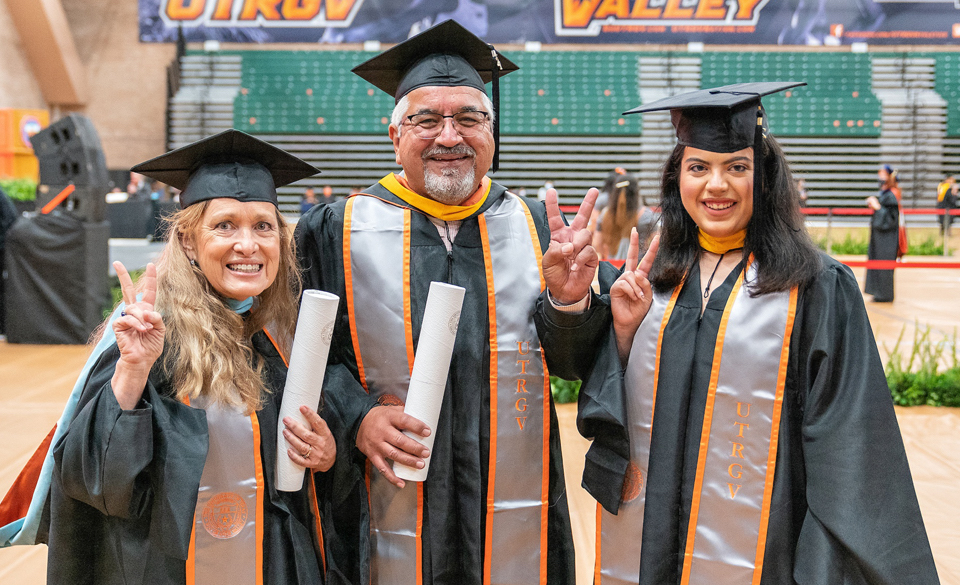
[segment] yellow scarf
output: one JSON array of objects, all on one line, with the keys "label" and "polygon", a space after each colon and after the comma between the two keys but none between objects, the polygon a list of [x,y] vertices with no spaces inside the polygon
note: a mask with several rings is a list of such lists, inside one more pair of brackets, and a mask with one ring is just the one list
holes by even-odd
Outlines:
[{"label": "yellow scarf", "polygon": [[431,216],[445,221],[460,220],[468,217],[477,211],[484,203],[488,195],[492,183],[489,178],[484,177],[477,192],[482,192],[482,196],[478,197],[476,192],[466,200],[477,198],[475,202],[467,206],[447,205],[422,196],[411,190],[402,183],[395,174],[391,173],[379,181],[380,185],[413,207]]},{"label": "yellow scarf", "polygon": [[705,250],[717,254],[724,254],[734,249],[741,248],[744,246],[746,230],[742,230],[729,236],[719,238],[711,236],[698,228],[698,235],[700,246]]}]

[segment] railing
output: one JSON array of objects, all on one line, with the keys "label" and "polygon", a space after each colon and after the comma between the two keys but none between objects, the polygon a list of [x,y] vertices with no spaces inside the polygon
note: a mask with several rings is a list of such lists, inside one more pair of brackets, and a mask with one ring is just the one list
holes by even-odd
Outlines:
[{"label": "railing", "polygon": [[[905,261],[899,260],[842,260],[844,264],[853,267],[864,267],[874,269],[924,268],[941,268],[960,269],[960,262]],[[864,208],[808,207],[801,210],[804,215],[817,216],[826,216],[827,221],[826,232],[826,243],[827,253],[832,253],[832,248],[830,236],[832,220],[835,216],[868,216],[873,214],[873,209]],[[924,215],[960,217],[960,209],[902,209],[903,215]],[[941,230],[943,245],[944,255],[949,255],[950,230]],[[576,205],[560,205],[560,210],[564,213],[575,214],[580,207]],[[610,263],[619,268],[623,264],[623,260],[611,260]]]}]

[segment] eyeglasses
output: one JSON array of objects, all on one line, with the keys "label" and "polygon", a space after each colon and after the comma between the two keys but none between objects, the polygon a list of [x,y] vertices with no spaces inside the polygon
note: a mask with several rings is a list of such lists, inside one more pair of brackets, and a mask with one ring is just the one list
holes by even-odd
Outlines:
[{"label": "eyeglasses", "polygon": [[411,125],[413,131],[419,138],[428,139],[437,138],[443,131],[446,117],[452,119],[454,128],[460,136],[467,138],[475,136],[482,131],[489,119],[489,113],[482,111],[465,111],[450,115],[444,115],[428,113],[411,115],[406,117],[407,122]]}]

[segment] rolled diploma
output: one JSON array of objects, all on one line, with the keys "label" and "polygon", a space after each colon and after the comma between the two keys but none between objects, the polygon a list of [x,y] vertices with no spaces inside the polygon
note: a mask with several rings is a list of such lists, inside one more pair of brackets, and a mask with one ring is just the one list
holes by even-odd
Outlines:
[{"label": "rolled diploma", "polygon": [[303,293],[281,406],[279,411],[277,449],[277,489],[281,491],[297,491],[302,487],[305,468],[293,462],[287,454],[289,445],[283,435],[284,426],[282,422],[285,417],[291,417],[310,429],[311,425],[299,410],[300,405],[305,405],[314,410],[318,408],[325,371],[339,300],[336,294],[310,289]]},{"label": "rolled diploma", "polygon": [[[425,438],[406,431],[407,436],[423,444],[432,451],[459,321],[465,290],[461,287],[439,282],[431,282],[418,344],[404,409],[405,413],[425,423],[431,430],[431,434]],[[399,477],[406,480],[422,482],[426,480],[430,464],[430,457],[426,457],[424,468],[419,469],[394,462],[393,471]]]}]

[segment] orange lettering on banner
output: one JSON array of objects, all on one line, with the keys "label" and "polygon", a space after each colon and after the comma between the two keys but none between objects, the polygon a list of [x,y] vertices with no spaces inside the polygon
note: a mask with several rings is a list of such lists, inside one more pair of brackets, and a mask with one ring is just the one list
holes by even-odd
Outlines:
[{"label": "orange lettering on banner", "polygon": [[736,16],[736,20],[752,20],[754,17],[754,11],[758,4],[759,4],[764,0],[738,0],[738,10]]},{"label": "orange lettering on banner", "polygon": [[232,10],[234,2],[233,0],[218,0],[210,20],[219,21],[227,21],[231,19],[232,15]]},{"label": "orange lettering on banner", "polygon": [[520,430],[523,430],[523,426],[525,422],[527,417],[516,417]]},{"label": "orange lettering on banner", "polygon": [[650,8],[649,5],[650,0],[636,0],[630,15],[630,18],[635,19],[658,19],[660,15],[660,8]]},{"label": "orange lettering on banner", "polygon": [[700,0],[695,15],[695,19],[711,20],[713,19],[720,20],[724,19],[727,11],[726,6],[726,0]]},{"label": "orange lettering on banner", "polygon": [[[738,479],[742,477],[742,465],[738,463],[732,463],[728,468],[728,474],[731,478]],[[734,471],[734,467],[737,467],[738,469],[735,473]]]},{"label": "orange lettering on banner", "polygon": [[740,484],[736,485],[736,490],[734,490],[734,484],[730,483],[728,483],[730,494],[731,499],[734,499],[739,490],[742,486]]},{"label": "orange lettering on banner", "polygon": [[327,20],[337,21],[338,20],[345,20],[354,6],[357,0],[326,0],[325,5],[325,12]]},{"label": "orange lettering on banner", "polygon": [[[737,415],[744,418],[748,417],[750,413],[750,409],[751,405],[750,403],[746,403],[738,402],[737,405]],[[746,413],[742,413],[742,408],[745,404],[746,408]]]},{"label": "orange lettering on banner", "polygon": [[562,10],[563,20],[564,27],[586,27],[591,20],[601,0],[563,0]]},{"label": "orange lettering on banner", "polygon": [[311,20],[319,14],[321,0],[284,0],[283,5],[281,10],[284,20]]},{"label": "orange lettering on banner", "polygon": [[609,16],[614,16],[620,18],[627,18],[629,14],[629,0],[603,0],[599,7],[594,15],[595,19],[605,18]]},{"label": "orange lettering on banner", "polygon": [[681,0],[668,0],[663,11],[663,17],[669,19],[675,18],[680,19],[688,19],[692,17],[694,8],[680,8],[680,4]]},{"label": "orange lettering on banner", "polygon": [[516,405],[516,410],[520,412],[525,412],[527,408],[526,397],[522,397],[517,400]]},{"label": "orange lettering on banner", "polygon": [[742,452],[744,447],[742,444],[736,442],[732,442],[733,447],[731,457],[737,457],[743,459],[744,457]]},{"label": "orange lettering on banner", "polygon": [[526,384],[526,380],[524,379],[518,379],[517,382],[517,388],[516,392],[519,393],[529,393],[525,386]]},{"label": "orange lettering on banner", "polygon": [[245,0],[245,2],[238,20],[254,20],[258,15],[262,15],[266,20],[280,20],[280,14],[277,7],[283,0]]},{"label": "orange lettering on banner", "polygon": [[[518,352],[520,355],[524,355],[528,354],[530,350],[530,346],[529,342],[519,341],[518,342]],[[526,342],[526,350],[524,350],[524,345]]]},{"label": "orange lettering on banner", "polygon": [[526,366],[529,362],[531,360],[517,360],[517,363],[521,365],[521,374],[525,374],[526,372]]},{"label": "orange lettering on banner", "polygon": [[166,14],[169,19],[174,20],[196,20],[203,14],[207,0],[168,0],[166,7]]},{"label": "orange lettering on banner", "polygon": [[734,425],[739,425],[739,430],[738,437],[744,437],[743,433],[745,428],[749,428],[749,423],[735,422]]}]

